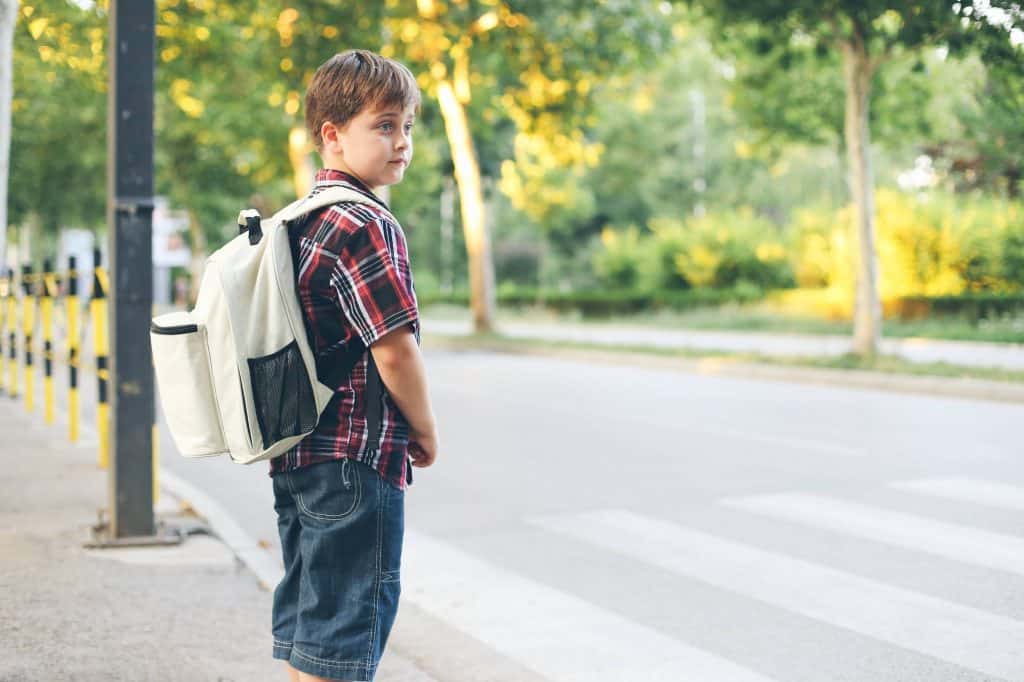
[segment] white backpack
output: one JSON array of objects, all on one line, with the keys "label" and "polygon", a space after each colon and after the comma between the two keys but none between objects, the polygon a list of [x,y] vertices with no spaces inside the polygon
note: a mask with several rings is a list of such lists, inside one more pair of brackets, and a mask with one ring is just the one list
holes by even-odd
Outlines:
[{"label": "white backpack", "polygon": [[384,208],[371,198],[344,185],[322,185],[263,222],[256,211],[243,211],[239,217],[241,233],[207,259],[194,310],[164,314],[153,319],[150,334],[157,383],[167,424],[179,452],[185,457],[204,457],[228,454],[234,462],[248,464],[282,455],[312,431],[334,391],[319,380],[298,297],[288,227],[316,210],[341,202],[358,202]]}]

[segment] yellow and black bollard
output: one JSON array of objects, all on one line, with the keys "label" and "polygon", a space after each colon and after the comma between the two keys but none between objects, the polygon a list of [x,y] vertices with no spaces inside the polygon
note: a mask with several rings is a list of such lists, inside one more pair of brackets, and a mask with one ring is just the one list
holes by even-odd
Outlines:
[{"label": "yellow and black bollard", "polygon": [[9,331],[8,338],[9,342],[8,353],[9,362],[8,371],[8,393],[11,398],[16,398],[18,393],[18,366],[17,343],[17,306],[15,276],[14,270],[9,268],[8,273],[9,286],[7,298],[7,327]]},{"label": "yellow and black bollard", "polygon": [[109,282],[107,274],[101,263],[101,254],[99,249],[94,249],[94,268],[93,289],[90,303],[91,323],[93,327],[98,390],[97,423],[99,442],[98,464],[102,468],[107,468],[109,461],[109,417],[108,384],[109,380],[108,357],[109,350],[107,320],[108,308],[107,294],[109,290]]},{"label": "yellow and black bollard", "polygon": [[57,294],[57,281],[56,276],[52,269],[52,261],[46,259],[43,266],[42,285],[40,292],[40,309],[42,328],[44,377],[43,381],[44,393],[44,411],[46,424],[51,424],[55,423],[55,401],[53,381],[53,350],[54,300]]},{"label": "yellow and black bollard", "polygon": [[66,307],[68,347],[69,383],[69,438],[71,442],[77,442],[79,435],[79,406],[78,383],[79,351],[79,325],[78,280],[76,257],[70,255],[68,265]]},{"label": "yellow and black bollard", "polygon": [[7,357],[6,353],[7,329],[8,322],[6,302],[10,284],[6,271],[0,270],[0,391],[6,390],[3,385],[3,377],[6,377],[6,369]]},{"label": "yellow and black bollard", "polygon": [[23,328],[25,371],[25,399],[26,409],[30,412],[34,410],[34,381],[33,334],[35,326],[36,303],[35,296],[35,278],[32,265],[23,265],[22,271],[23,303]]}]

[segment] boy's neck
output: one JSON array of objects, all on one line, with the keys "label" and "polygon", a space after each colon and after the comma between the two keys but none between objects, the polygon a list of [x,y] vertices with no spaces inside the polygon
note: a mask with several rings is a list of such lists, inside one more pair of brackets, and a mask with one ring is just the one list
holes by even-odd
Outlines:
[{"label": "boy's neck", "polygon": [[370,194],[374,198],[381,203],[383,207],[389,210],[388,203],[390,199],[390,193],[388,185],[372,188],[350,171],[325,165],[322,170],[317,173],[317,183],[326,180],[323,176],[324,172],[337,173],[345,175],[345,179],[352,184],[358,189]]},{"label": "boy's neck", "polygon": [[377,188],[372,188],[354,173],[345,168],[325,164],[323,168],[324,171],[329,171],[333,173],[338,173],[343,174],[354,184],[355,184],[361,188],[371,191],[376,191]]}]

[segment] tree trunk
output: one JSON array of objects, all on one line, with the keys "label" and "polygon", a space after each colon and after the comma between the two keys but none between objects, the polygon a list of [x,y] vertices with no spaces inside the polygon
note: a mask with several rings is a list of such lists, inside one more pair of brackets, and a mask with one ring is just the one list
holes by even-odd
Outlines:
[{"label": "tree trunk", "polygon": [[306,196],[309,192],[312,186],[315,172],[309,152],[309,145],[307,132],[303,126],[295,126],[289,132],[289,156],[293,173],[293,186],[297,199]]},{"label": "tree trunk", "polygon": [[874,70],[867,53],[865,42],[857,35],[842,45],[844,79],[846,91],[845,122],[845,138],[851,191],[854,204],[857,241],[859,246],[854,314],[854,352],[861,357],[872,357],[877,353],[881,335],[881,308],[878,285],[878,265],[875,244],[875,220],[873,178],[870,154],[870,134],[868,118],[871,82]]},{"label": "tree trunk", "polygon": [[194,211],[189,210],[188,215],[191,246],[190,280],[190,289],[187,303],[188,307],[192,307],[197,299],[198,292],[208,255],[208,247],[205,233]]},{"label": "tree trunk", "polygon": [[475,329],[479,334],[493,330],[494,312],[494,275],[485,212],[479,167],[463,104],[457,99],[451,82],[444,80],[438,84],[438,98],[447,133],[454,165],[455,177],[459,190],[461,212],[467,252],[470,281],[470,303]]},{"label": "tree trunk", "polygon": [[0,269],[6,264],[8,187],[9,173],[11,132],[12,124],[11,113],[13,94],[12,84],[13,64],[13,38],[19,0],[0,0]]}]

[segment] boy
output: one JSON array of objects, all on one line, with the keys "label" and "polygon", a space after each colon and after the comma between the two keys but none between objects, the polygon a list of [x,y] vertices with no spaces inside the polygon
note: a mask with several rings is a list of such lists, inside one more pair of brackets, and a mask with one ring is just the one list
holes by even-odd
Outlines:
[{"label": "boy", "polygon": [[410,465],[428,467],[438,454],[438,438],[418,342],[418,313],[404,233],[373,189],[399,183],[412,157],[412,127],[421,100],[414,76],[401,64],[368,51],[352,50],[334,56],[318,69],[305,95],[306,124],[324,163],[313,188],[341,184],[368,196],[375,204],[344,202],[324,209],[293,228],[291,235],[298,291],[309,336],[316,353],[319,379],[337,390],[314,431],[290,452],[270,461],[285,573],[273,596],[273,657],[286,660],[290,681],[313,682],[320,680],[372,681],[396,614],[400,590],[399,571],[404,519],[404,491],[412,479]]}]

